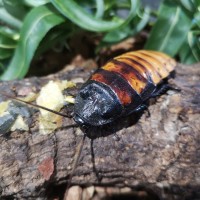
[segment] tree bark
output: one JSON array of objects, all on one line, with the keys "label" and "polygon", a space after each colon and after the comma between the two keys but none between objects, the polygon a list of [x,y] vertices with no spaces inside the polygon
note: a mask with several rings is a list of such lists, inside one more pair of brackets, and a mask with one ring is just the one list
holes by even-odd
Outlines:
[{"label": "tree bark", "polygon": [[[146,111],[141,115],[119,120],[108,127],[103,127],[99,130],[93,129],[89,130],[92,135],[97,134],[95,139],[86,137],[81,154],[70,184],[78,185],[117,186],[121,187],[144,188],[155,191],[163,199],[200,199],[200,108],[200,64],[189,66],[184,66],[179,64],[176,69],[176,74],[175,78],[168,81],[181,91],[170,90],[158,98],[150,100],[149,110],[150,114]],[[49,191],[52,187],[64,184],[66,185],[72,170],[77,152],[77,147],[83,136],[83,131],[78,127],[68,126],[75,124],[72,118],[62,118],[62,127],[51,134],[43,135],[39,133],[37,120],[38,114],[34,109],[29,107],[26,115],[23,117],[28,118],[29,131],[12,131],[0,134],[0,193],[1,199],[7,198],[30,199],[47,199]],[[89,66],[84,68],[78,67],[66,68],[63,72],[43,78],[31,78],[18,81],[0,82],[0,90],[12,95],[17,95],[34,91],[39,91],[42,86],[50,80],[62,79],[73,80],[81,79],[86,80],[89,76],[92,70]],[[73,107],[66,107],[63,112],[70,113]],[[69,91],[76,95],[77,89]],[[5,100],[2,94],[1,101]]]}]

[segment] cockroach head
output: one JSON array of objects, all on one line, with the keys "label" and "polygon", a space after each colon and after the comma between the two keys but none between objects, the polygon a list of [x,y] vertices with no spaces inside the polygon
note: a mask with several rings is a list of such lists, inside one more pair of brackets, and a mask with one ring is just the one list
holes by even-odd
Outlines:
[{"label": "cockroach head", "polygon": [[107,87],[99,83],[91,81],[89,81],[81,88],[77,96],[75,101],[74,114],[74,119],[79,125],[100,126],[109,123],[113,121],[120,116],[120,115],[122,111],[122,107],[116,96],[113,91],[110,90],[110,88],[105,88]]}]

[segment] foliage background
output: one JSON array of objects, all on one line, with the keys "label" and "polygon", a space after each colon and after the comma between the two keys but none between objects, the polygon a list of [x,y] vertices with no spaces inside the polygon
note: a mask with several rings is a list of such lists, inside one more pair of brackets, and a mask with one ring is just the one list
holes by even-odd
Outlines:
[{"label": "foliage background", "polygon": [[187,64],[195,63],[200,61],[200,0],[165,0],[161,1],[119,0],[86,0],[81,2],[77,0],[5,0],[0,0],[0,80],[7,80],[23,78],[28,72],[32,59],[40,55],[57,44],[61,44],[64,48],[68,48],[67,40],[80,32],[85,32],[93,38],[97,37],[100,38],[95,52],[98,53],[102,48],[111,46],[128,38],[133,37],[145,30],[148,34],[148,38],[144,43],[143,48],[162,51],[176,58],[181,62]]}]

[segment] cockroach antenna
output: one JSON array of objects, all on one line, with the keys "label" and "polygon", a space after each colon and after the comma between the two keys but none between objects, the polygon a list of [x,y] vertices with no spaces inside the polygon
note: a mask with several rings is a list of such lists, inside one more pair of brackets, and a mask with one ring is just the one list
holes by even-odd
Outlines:
[{"label": "cockroach antenna", "polygon": [[0,92],[0,94],[1,94],[7,98],[10,99],[20,102],[25,103],[23,104],[27,104],[31,106],[36,108],[40,108],[42,109],[53,113],[67,118],[72,118],[72,117],[56,111],[54,110],[52,110],[46,107],[34,104],[35,103],[31,103],[15,97],[4,93],[2,92]]}]

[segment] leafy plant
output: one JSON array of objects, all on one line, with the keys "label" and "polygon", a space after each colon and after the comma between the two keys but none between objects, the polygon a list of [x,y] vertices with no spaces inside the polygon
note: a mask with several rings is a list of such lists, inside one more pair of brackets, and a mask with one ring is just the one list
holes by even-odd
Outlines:
[{"label": "leafy plant", "polygon": [[[132,21],[134,18],[138,17],[137,13],[140,8],[139,0],[123,1],[117,4],[113,1],[96,0],[96,4],[92,1],[87,1],[81,4],[77,1],[69,0],[26,0],[22,1],[12,0],[0,0],[0,13],[2,26],[0,32],[0,36],[1,68],[2,72],[1,79],[6,80],[20,78],[25,76],[29,68],[30,63],[35,53],[44,37],[49,38],[49,40],[45,39],[49,47],[53,42],[65,39],[62,35],[70,36],[81,28],[88,31],[99,32],[108,32],[119,29],[123,26],[128,26],[128,22]],[[114,14],[116,10],[125,6],[130,11],[126,19],[121,18]],[[55,33],[50,36],[48,34],[51,29],[55,29]],[[58,28],[62,26],[62,30]]]},{"label": "leafy plant", "polygon": [[[199,50],[200,48],[200,16],[199,12],[200,8],[200,0],[165,0],[161,3],[158,14],[154,9],[150,11],[149,7],[141,5],[140,0],[122,0],[118,1],[110,0],[87,0],[83,1],[73,0],[24,0],[20,1],[16,0],[0,0],[0,80],[10,80],[24,77],[29,69],[30,63],[34,56],[51,47],[58,42],[64,42],[74,34],[81,30],[92,32],[94,34],[102,34],[102,39],[98,48],[119,42],[129,37],[133,37],[146,27],[146,25],[153,26],[148,40],[144,48],[163,51],[173,56],[178,55],[183,63],[192,63],[200,60]],[[153,25],[150,15],[157,19]]]},{"label": "leafy plant", "polygon": [[182,1],[176,0],[164,0],[159,9],[156,23],[154,24],[150,34],[150,36],[145,46],[146,49],[150,49],[162,51],[167,53],[172,56],[178,55],[181,62],[188,64],[194,63],[200,61],[200,0],[180,0]]}]

